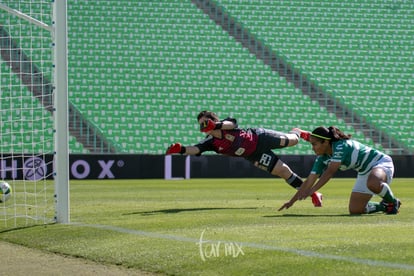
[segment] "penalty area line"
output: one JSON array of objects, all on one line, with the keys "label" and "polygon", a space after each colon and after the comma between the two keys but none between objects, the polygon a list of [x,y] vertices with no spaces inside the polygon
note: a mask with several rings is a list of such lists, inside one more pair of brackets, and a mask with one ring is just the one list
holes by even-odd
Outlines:
[{"label": "penalty area line", "polygon": [[[291,248],[287,248],[256,243],[232,241],[214,240],[206,240],[205,242],[213,243],[221,242],[234,243],[249,248],[283,252],[304,256],[328,260],[333,260],[379,267],[396,268],[394,269],[414,270],[414,265],[405,264],[366,259],[319,253],[317,252],[302,250]],[[153,238],[183,242],[200,243],[199,239],[159,233],[125,228],[107,225],[76,223],[70,223],[70,224],[84,227],[88,227],[98,229],[109,230],[117,232]]]}]

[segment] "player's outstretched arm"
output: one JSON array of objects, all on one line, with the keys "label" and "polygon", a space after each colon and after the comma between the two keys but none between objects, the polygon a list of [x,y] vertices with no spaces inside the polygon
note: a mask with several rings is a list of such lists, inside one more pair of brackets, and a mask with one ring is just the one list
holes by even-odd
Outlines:
[{"label": "player's outstretched arm", "polygon": [[317,180],[319,176],[315,174],[310,174],[306,180],[302,184],[299,189],[290,200],[283,204],[278,210],[278,211],[282,211],[283,209],[287,209],[294,205],[295,202],[304,198],[303,194],[304,195],[310,194],[309,193],[310,189]]},{"label": "player's outstretched arm", "polygon": [[296,193],[294,197],[293,197],[288,201],[283,204],[278,210],[278,211],[282,211],[284,209],[288,209],[292,206],[293,206],[296,201],[297,201],[297,198]]},{"label": "player's outstretched arm", "polygon": [[300,187],[300,188],[296,194],[297,200],[303,200],[312,194],[310,192],[315,183],[318,179],[320,175],[319,174],[311,173],[310,173],[307,178]]},{"label": "player's outstretched arm", "polygon": [[175,143],[170,145],[166,152],[167,155],[172,154],[177,154],[196,155],[200,153],[200,152],[199,148],[194,146],[184,146],[180,143]]},{"label": "player's outstretched arm", "polygon": [[200,152],[199,148],[195,146],[188,146],[184,148],[186,149],[184,153],[184,154],[189,155],[198,155]]},{"label": "player's outstretched arm", "polygon": [[320,177],[318,182],[313,185],[309,191],[307,195],[308,196],[317,191],[325,185],[334,175],[339,169],[341,165],[341,162],[330,162],[326,169]]}]

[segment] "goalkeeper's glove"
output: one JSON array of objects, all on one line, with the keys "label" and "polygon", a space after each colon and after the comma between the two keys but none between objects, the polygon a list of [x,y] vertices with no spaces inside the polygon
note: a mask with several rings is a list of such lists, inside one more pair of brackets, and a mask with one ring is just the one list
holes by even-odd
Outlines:
[{"label": "goalkeeper's glove", "polygon": [[298,128],[295,128],[293,129],[289,132],[295,134],[299,137],[305,140],[305,141],[309,141],[310,139],[310,135],[311,133],[307,131],[302,130]]},{"label": "goalkeeper's glove", "polygon": [[186,148],[179,143],[175,143],[170,145],[166,152],[167,155],[171,154],[175,154],[179,153],[180,154],[184,154],[186,150]]},{"label": "goalkeeper's glove", "polygon": [[200,124],[200,131],[203,132],[208,132],[213,130],[216,129],[216,124],[213,120],[209,119],[207,120],[206,120]]}]

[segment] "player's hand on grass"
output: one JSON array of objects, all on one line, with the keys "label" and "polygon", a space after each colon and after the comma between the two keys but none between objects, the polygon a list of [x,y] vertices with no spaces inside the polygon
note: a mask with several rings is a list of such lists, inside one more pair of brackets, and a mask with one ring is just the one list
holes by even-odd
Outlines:
[{"label": "player's hand on grass", "polygon": [[288,209],[295,203],[291,201],[289,201],[285,203],[278,209],[278,211],[282,211],[284,209]]},{"label": "player's hand on grass", "polygon": [[185,151],[185,147],[182,146],[181,143],[173,143],[175,144],[171,144],[169,148],[167,149],[166,153],[167,155],[172,154],[183,154]]},{"label": "player's hand on grass", "polygon": [[200,124],[200,131],[203,132],[208,132],[214,130],[216,128],[216,124],[213,120],[209,119],[205,121]]}]

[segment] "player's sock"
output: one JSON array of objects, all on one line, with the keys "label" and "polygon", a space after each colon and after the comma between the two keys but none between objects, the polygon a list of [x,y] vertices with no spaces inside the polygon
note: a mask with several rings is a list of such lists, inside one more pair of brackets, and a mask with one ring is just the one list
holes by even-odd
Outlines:
[{"label": "player's sock", "polygon": [[380,193],[378,195],[382,197],[384,201],[384,202],[389,203],[393,203],[395,200],[395,198],[388,184],[386,183],[382,183],[382,189]]},{"label": "player's sock", "polygon": [[379,212],[385,212],[386,208],[384,204],[379,203],[375,202],[368,202],[365,208],[365,211],[367,214]]},{"label": "player's sock", "polygon": [[303,182],[301,178],[297,175],[295,173],[291,173],[293,174],[287,179],[286,180],[287,183],[294,188],[298,190],[302,184]]}]

